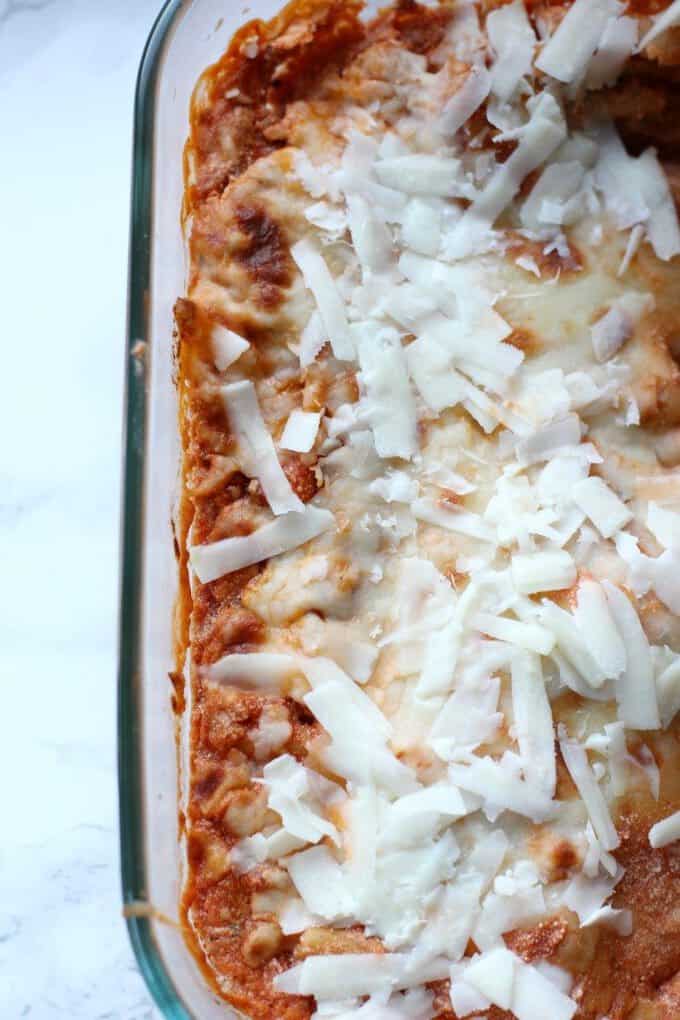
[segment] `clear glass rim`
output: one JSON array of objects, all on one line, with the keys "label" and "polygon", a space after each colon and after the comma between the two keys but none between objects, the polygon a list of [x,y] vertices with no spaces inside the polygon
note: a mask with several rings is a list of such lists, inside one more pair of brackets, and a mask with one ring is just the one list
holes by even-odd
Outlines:
[{"label": "clear glass rim", "polygon": [[[121,554],[118,673],[118,754],[119,816],[122,896],[124,908],[147,900],[144,835],[143,773],[141,757],[142,611],[142,564],[148,368],[144,354],[149,337],[149,302],[153,216],[153,153],[155,130],[157,84],[167,41],[185,0],[166,0],[151,30],[142,55],[136,85],[134,112],[128,289],[121,531]],[[155,1003],[164,1017],[174,1020],[191,1020],[160,954],[149,917],[126,913],[126,924],[136,960]]]}]

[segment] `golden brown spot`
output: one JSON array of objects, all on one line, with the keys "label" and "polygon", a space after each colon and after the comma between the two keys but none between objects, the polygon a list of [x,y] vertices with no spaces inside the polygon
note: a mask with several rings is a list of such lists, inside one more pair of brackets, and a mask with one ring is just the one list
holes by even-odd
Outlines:
[{"label": "golden brown spot", "polygon": [[260,786],[253,789],[238,790],[230,793],[224,816],[224,822],[230,832],[240,838],[251,835],[263,827],[265,815],[267,808],[267,791]]},{"label": "golden brown spot", "polygon": [[505,339],[505,342],[524,352],[525,354],[530,355],[538,353],[542,346],[542,342],[536,335],[525,328],[520,329],[514,329],[512,333]]},{"label": "golden brown spot", "polygon": [[205,873],[205,877],[212,882],[222,877],[229,869],[229,853],[227,844],[221,836],[217,833],[212,825],[203,823],[194,823],[192,827],[188,839],[187,852],[190,863],[200,866]]},{"label": "golden brown spot", "polygon": [[336,929],[322,927],[308,928],[301,936],[294,955],[298,959],[303,959],[308,956],[317,954],[376,953],[381,953],[385,951],[379,939],[366,936],[360,927],[336,930]]},{"label": "golden brown spot", "polygon": [[441,496],[436,502],[445,509],[449,507],[459,508],[464,498],[451,490],[445,489],[441,489]]},{"label": "golden brown spot", "polygon": [[[566,840],[562,840],[555,848],[553,852],[554,868],[554,873],[558,876],[562,878],[566,877],[566,873],[570,870],[575,867],[579,860],[579,856],[573,845]],[[553,880],[559,880],[557,877]]]},{"label": "golden brown spot", "polygon": [[201,740],[210,746],[211,750],[225,755],[244,741],[250,728],[257,723],[263,702],[260,697],[228,687],[213,685],[206,685],[203,700],[202,711],[199,718]]},{"label": "golden brown spot", "polygon": [[278,952],[281,947],[283,939],[282,933],[278,923],[267,921],[255,923],[244,939],[242,952],[246,963],[252,967],[258,967],[272,959]]},{"label": "golden brown spot", "polygon": [[[219,783],[215,788],[211,796],[206,798],[205,806],[208,813],[216,812],[223,813],[226,807],[224,798],[226,793],[246,787],[250,783],[251,769],[245,756],[239,750],[233,750],[227,755],[224,767],[219,774]],[[203,794],[196,785],[193,791],[200,800]]]},{"label": "golden brown spot", "polygon": [[213,795],[220,782],[222,774],[221,768],[214,763],[210,762],[198,762],[194,771],[194,778],[193,789],[197,796],[202,800],[210,799]]},{"label": "golden brown spot", "polygon": [[252,509],[248,499],[242,498],[229,503],[220,509],[206,537],[206,542],[215,542],[228,537],[243,536],[250,535],[255,528]]},{"label": "golden brown spot", "polygon": [[580,862],[580,855],[575,846],[568,840],[557,836],[547,828],[539,826],[530,837],[528,844],[531,854],[539,868],[549,882],[561,881],[567,878],[569,874]]},{"label": "golden brown spot", "polygon": [[267,308],[274,307],[282,301],[282,290],[289,285],[292,279],[293,268],[288,246],[284,240],[279,227],[265,209],[255,206],[238,206],[235,212],[237,223],[246,240],[235,256],[245,267],[258,288],[261,302]]},{"label": "golden brown spot", "polygon": [[652,375],[639,381],[635,388],[635,395],[638,402],[640,413],[641,424],[659,427],[672,427],[680,425],[680,370],[674,367],[666,377]]},{"label": "golden brown spot", "polygon": [[179,338],[180,348],[182,344],[191,344],[204,339],[207,325],[199,307],[192,301],[185,298],[179,298],[176,302],[173,310]]},{"label": "golden brown spot", "polygon": [[401,45],[412,52],[426,54],[437,47],[443,40],[447,26],[451,19],[451,12],[443,7],[438,9],[426,7],[413,0],[399,0],[395,5],[382,11],[374,21],[369,37],[371,42],[377,42],[384,38],[397,38]]},{"label": "golden brown spot", "polygon": [[234,607],[226,605],[221,610],[215,622],[215,637],[220,646],[219,655],[225,654],[229,651],[243,650],[247,647],[261,643],[264,639],[266,630],[265,624],[257,614],[241,606]]}]

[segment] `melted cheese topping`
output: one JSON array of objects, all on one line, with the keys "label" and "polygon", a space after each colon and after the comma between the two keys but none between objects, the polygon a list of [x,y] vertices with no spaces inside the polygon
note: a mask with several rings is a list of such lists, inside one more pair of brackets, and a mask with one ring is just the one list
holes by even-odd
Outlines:
[{"label": "melted cheese topping", "polygon": [[[618,863],[617,798],[655,779],[628,749],[628,739],[669,726],[680,703],[680,656],[657,634],[652,617],[679,610],[680,523],[671,471],[655,457],[656,434],[639,423],[667,424],[653,386],[676,370],[656,340],[659,267],[680,254],[680,234],[670,190],[654,152],[629,156],[611,123],[588,122],[571,132],[564,109],[590,89],[615,79],[637,39],[637,24],[615,0],[577,1],[548,38],[518,0],[480,22],[473,6],[453,21],[434,68],[414,52],[369,50],[357,58],[359,80],[369,83],[372,59],[396,88],[361,99],[337,85],[331,122],[300,102],[286,148],[257,160],[230,189],[254,195],[285,228],[295,271],[277,321],[290,339],[278,371],[309,379],[316,369],[325,395],[315,403],[272,403],[265,378],[249,372],[246,342],[232,332],[216,334],[215,360],[241,472],[258,481],[266,506],[247,531],[192,545],[191,564],[202,583],[268,560],[243,588],[240,603],[265,624],[263,640],[199,668],[205,684],[289,697],[316,720],[311,736],[292,754],[285,750],[293,732],[286,716],[262,716],[254,733],[255,780],[267,794],[262,824],[230,848],[230,867],[247,874],[275,859],[287,878],[271,912],[284,932],[356,929],[379,941],[385,952],[313,953],[272,980],[280,994],[314,996],[320,1017],[431,1017],[437,1015],[429,983],[443,981],[459,1018],[495,1005],[522,1020],[573,1017],[577,1009],[568,972],[528,963],[507,948],[502,936],[559,914],[630,935],[636,920],[608,902],[625,873]],[[323,483],[304,507],[282,469],[284,451],[311,452]],[[236,293],[222,282],[219,297],[200,273],[192,297],[207,309],[232,311]],[[572,850],[568,874],[549,865],[542,847],[561,844]],[[676,815],[649,832],[653,848],[679,838]],[[469,125],[484,102],[487,121],[478,135]],[[354,385],[338,397],[332,388],[347,371]],[[675,4],[645,38],[675,22]],[[513,148],[503,162],[497,143]]]}]

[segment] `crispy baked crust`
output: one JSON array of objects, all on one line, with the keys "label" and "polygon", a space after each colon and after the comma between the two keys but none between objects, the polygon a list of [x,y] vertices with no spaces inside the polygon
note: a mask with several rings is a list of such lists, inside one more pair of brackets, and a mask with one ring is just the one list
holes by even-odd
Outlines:
[{"label": "crispy baked crust", "polygon": [[[187,539],[197,544],[252,532],[267,505],[258,485],[241,474],[211,365],[209,332],[216,321],[238,332],[252,343],[242,362],[247,377],[258,382],[266,422],[281,423],[293,406],[332,407],[357,394],[353,373],[329,379],[323,360],[302,378],[286,344],[297,337],[286,307],[295,270],[288,249],[297,238],[296,218],[276,200],[276,180],[257,175],[257,160],[281,150],[279,165],[285,171],[285,146],[305,134],[297,104],[303,101],[323,119],[332,107],[340,79],[356,76],[359,98],[367,73],[359,58],[378,42],[428,55],[440,44],[451,13],[444,7],[434,10],[403,0],[366,25],[355,0],[294,0],[270,23],[252,22],[242,27],[219,62],[205,72],[195,90],[186,155],[185,217],[188,229],[190,262],[187,296],[176,304],[183,488],[176,529],[181,582],[177,618],[178,673],[190,649],[190,782],[186,818],[188,868],[182,906],[187,936],[209,979],[232,1004],[255,1019],[306,1020],[313,1011],[313,1000],[275,994],[271,979],[294,962],[314,952],[383,951],[378,939],[367,939],[359,927],[339,932],[310,929],[301,936],[283,936],[275,923],[253,918],[252,895],[277,893],[283,879],[275,867],[240,875],[230,868],[228,851],[240,838],[258,830],[269,820],[263,788],[253,781],[254,748],[250,734],[265,706],[283,711],[292,728],[284,750],[302,759],[319,728],[311,713],[294,698],[272,698],[204,684],[200,670],[228,652],[256,651],[266,638],[267,623],[242,601],[244,590],[262,571],[262,565],[249,567],[208,584],[188,580]],[[616,855],[628,870],[612,901],[635,911],[635,933],[625,940],[602,926],[580,931],[571,916],[561,916],[507,936],[508,944],[527,960],[549,959],[577,975],[578,1020],[668,1019],[680,1017],[680,925],[675,917],[680,896],[680,856],[674,849],[651,851],[647,841],[648,826],[677,807],[680,798],[677,730],[648,740],[662,774],[662,794],[658,803],[640,793],[617,805],[622,844]],[[680,41],[653,55],[659,61],[637,60],[618,85],[596,99],[615,115],[627,140],[639,149],[653,141],[669,161],[680,159],[680,124],[669,113],[678,107]],[[661,334],[651,340],[657,361],[640,411],[652,429],[680,423],[676,325],[665,313],[656,325]],[[314,454],[285,453],[281,462],[294,491],[307,503],[322,484]],[[555,871],[574,863],[569,843],[548,849]],[[434,986],[441,1020],[453,1020],[445,982]],[[560,18],[567,3],[536,2],[547,18]],[[649,260],[653,288],[662,293],[667,272]],[[209,281],[229,289],[231,305],[212,300]],[[643,13],[653,13],[665,5],[651,0],[632,5]],[[511,1020],[511,1015],[494,1007],[482,1015],[490,1020]],[[573,266],[564,258],[560,267],[566,274],[578,264],[578,252]],[[517,336],[517,346],[529,347],[532,337]],[[562,768],[563,793],[571,782]]]}]

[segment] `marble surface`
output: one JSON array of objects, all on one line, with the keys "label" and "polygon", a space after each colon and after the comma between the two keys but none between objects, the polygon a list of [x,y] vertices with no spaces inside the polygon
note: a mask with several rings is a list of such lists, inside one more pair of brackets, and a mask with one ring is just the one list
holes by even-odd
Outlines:
[{"label": "marble surface", "polygon": [[141,51],[161,0],[0,0],[0,239],[0,293],[2,297],[2,397],[0,401],[0,657],[3,695],[0,730],[3,819],[0,846],[0,1015],[3,1019],[142,1020],[157,1016],[135,965],[120,912],[115,743],[115,687],[119,498],[131,133],[134,83]]}]

